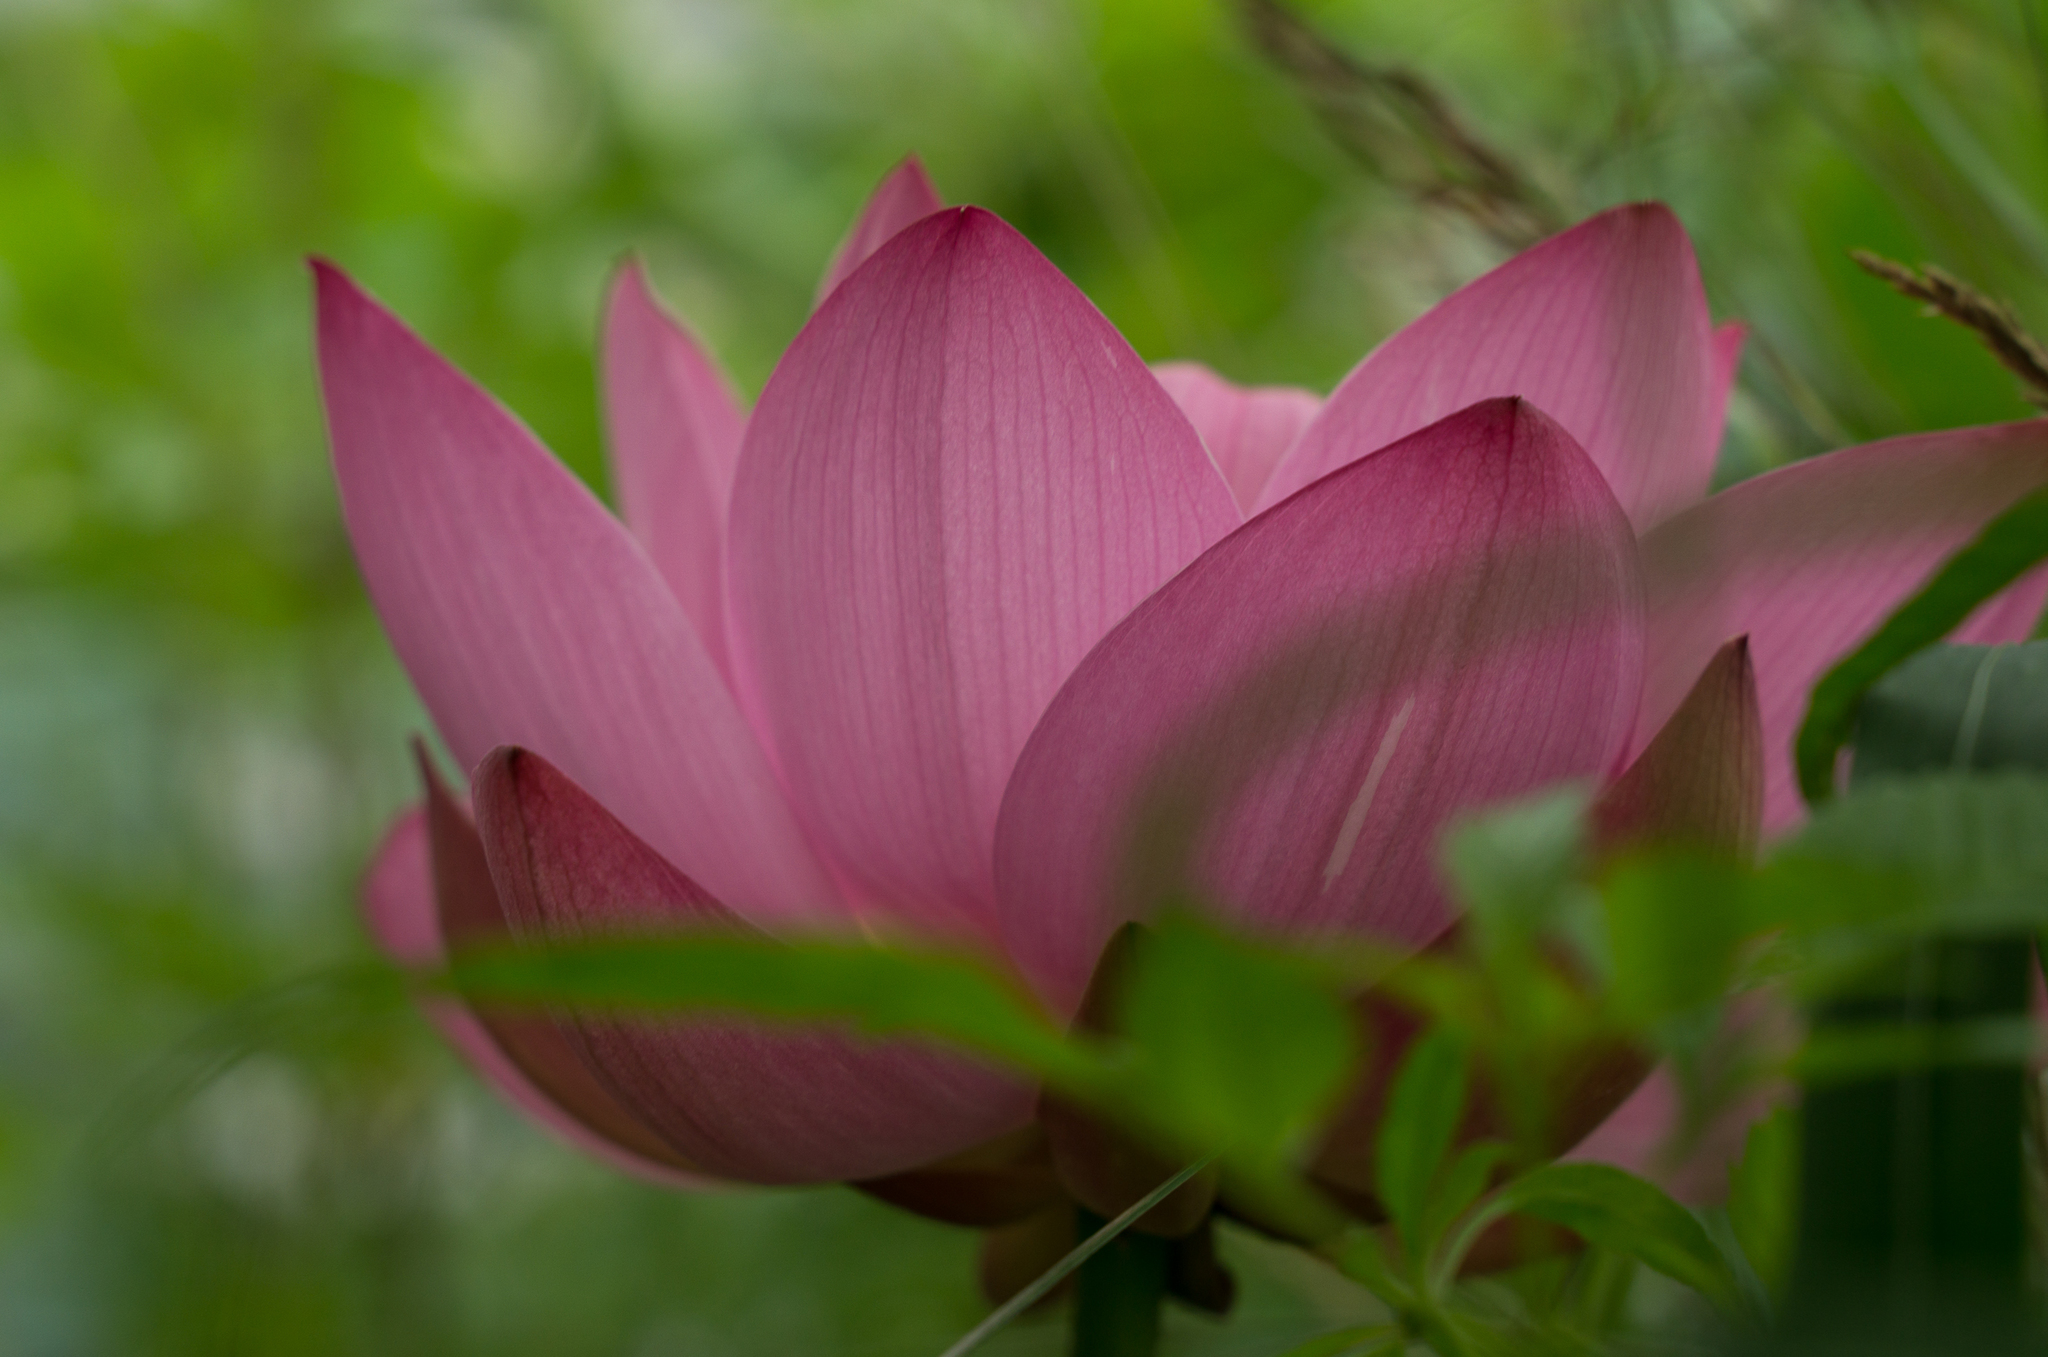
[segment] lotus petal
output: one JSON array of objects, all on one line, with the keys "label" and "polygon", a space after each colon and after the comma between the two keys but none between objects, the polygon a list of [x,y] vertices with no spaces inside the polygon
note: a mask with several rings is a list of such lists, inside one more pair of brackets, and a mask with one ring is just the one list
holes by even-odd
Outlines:
[{"label": "lotus petal", "polygon": [[[709,1182],[657,1141],[585,1073],[585,1087],[570,1090],[568,1101],[549,1094],[527,1071],[530,1067],[559,1074],[564,1068],[559,1056],[569,1055],[569,1066],[581,1070],[558,1032],[544,1019],[513,1020],[496,1034],[463,1003],[450,999],[429,999],[421,1006],[442,1035],[503,1098],[572,1146],[630,1175],[667,1186],[698,1186]],[[393,825],[376,854],[364,886],[363,910],[370,933],[383,951],[398,963],[419,969],[439,965],[446,957],[438,924],[427,809],[423,806],[410,810]],[[637,1127],[637,1134],[616,1135],[621,1124]],[[551,1035],[559,1051],[539,1050]]]},{"label": "lotus petal", "polygon": [[1698,499],[1706,491],[1719,435],[1712,333],[1692,247],[1677,219],[1662,205],[1638,204],[1609,210],[1525,252],[1449,297],[1368,355],[1338,388],[1349,400],[1333,399],[1280,463],[1258,504],[1270,507],[1324,475],[1486,397],[1522,395],[1565,427],[1601,471],[1639,531]]},{"label": "lotus petal", "polygon": [[320,365],[342,506],[360,566],[386,631],[451,752],[468,769],[499,743],[518,743],[545,753],[598,795],[641,835],[749,917],[763,922],[837,912],[836,892],[798,829],[761,747],[680,604],[632,536],[515,419],[331,266],[316,263]]},{"label": "lotus petal", "polygon": [[1710,436],[1702,445],[1707,461],[1705,477],[1699,482],[1702,492],[1710,482],[1725,433],[1728,404],[1733,392],[1749,328],[1740,321],[1725,323],[1715,328],[1712,337],[1712,361],[1708,403]]},{"label": "lotus petal", "polygon": [[1226,479],[1240,508],[1248,515],[1277,464],[1321,408],[1321,397],[1296,387],[1240,387],[1219,376],[1204,365],[1191,362],[1170,362],[1153,365],[1154,374],[1193,424]]},{"label": "lotus petal", "polygon": [[1183,890],[1256,928],[1297,935],[1366,934],[1411,947],[1427,943],[1450,923],[1434,869],[1438,833],[1449,815],[1568,778],[1603,775],[1623,749],[1642,664],[1641,586],[1633,534],[1595,467],[1563,430],[1524,401],[1487,400],[1338,473],[1248,523],[1177,576],[1104,640],[1061,691],[1021,757],[998,824],[996,868],[1006,947],[1047,997],[1071,1011],[1109,934],[1168,894]]},{"label": "lotus petal", "polygon": [[731,386],[693,334],[669,316],[653,296],[639,262],[628,261],[612,285],[603,331],[603,384],[611,468],[625,522],[647,552],[683,608],[710,657],[728,676],[723,567],[726,511],[745,418]]},{"label": "lotus petal", "polygon": [[[658,1021],[585,1016],[568,1021],[580,1055],[626,1107],[687,1158],[722,1176],[765,1184],[874,1178],[903,1172],[1014,1131],[1030,1118],[1031,1090],[981,1065],[910,1041],[875,1043],[821,1031],[775,1030],[736,1017]],[[494,751],[473,780],[478,822],[490,868],[515,934],[556,942],[622,931],[745,929],[746,923],[663,859],[558,770],[536,755],[510,749]]]},{"label": "lotus petal", "polygon": [[1592,810],[1596,837],[1604,851],[1642,844],[1688,845],[1726,853],[1746,863],[1754,853],[1760,836],[1764,790],[1763,725],[1747,637],[1728,642],[1714,657],[1679,708],[1620,778],[1602,793]]},{"label": "lotus petal", "polygon": [[1190,424],[1111,325],[1021,236],[988,212],[965,208],[933,215],[891,241],[816,313],[771,379],[749,426],[733,496],[730,583],[742,682],[759,697],[794,803],[862,907],[954,936],[992,930],[991,846],[997,806],[1019,749],[1060,684],[1107,629],[1238,520],[1237,506]]},{"label": "lotus petal", "polygon": [[913,154],[898,164],[874,190],[862,212],[837,250],[820,284],[814,305],[821,305],[851,273],[894,236],[921,219],[942,210],[945,206],[918,157]]},{"label": "lotus petal", "polygon": [[[2048,420],[1917,435],[1841,450],[1747,480],[1678,515],[1645,537],[1643,546],[1650,624],[1645,696],[1634,739],[1640,747],[1662,726],[1728,638],[1747,634],[1756,675],[1766,758],[1764,832],[1770,835],[1796,824],[1803,814],[1790,748],[1813,685],[1993,517],[2048,480]],[[2022,639],[2031,628],[2042,585],[2038,573],[1986,604],[1958,633],[1984,642]]]}]

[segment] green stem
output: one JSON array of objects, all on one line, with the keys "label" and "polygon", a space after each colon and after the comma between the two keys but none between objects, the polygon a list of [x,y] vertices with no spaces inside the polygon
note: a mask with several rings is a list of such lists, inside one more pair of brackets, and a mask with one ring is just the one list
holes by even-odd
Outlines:
[{"label": "green stem", "polygon": [[[1880,1342],[1894,1350],[2004,1351],[2034,1327],[2026,1280],[2024,1121],[2027,1070],[2011,1063],[1907,1068],[1810,1086],[1805,1092],[1799,1232],[1782,1328],[1794,1344],[1824,1332],[1836,1341]],[[2037,648],[1947,647],[1921,655],[1862,697],[1851,782],[1876,776],[2009,767],[2048,771],[2048,751],[2013,732],[2033,732],[2043,685]],[[1814,1017],[1816,1038],[1870,1024],[1922,1025],[1931,1033],[1951,1023],[2025,1019],[2033,961],[2031,940],[2022,934],[1990,935],[1959,928],[1921,938],[1901,958],[1863,977],[1851,991],[1836,994]]]},{"label": "green stem", "polygon": [[1034,1282],[1022,1289],[940,1356],[945,1357],[966,1357],[1012,1320],[1050,1292],[1058,1283],[1119,1237],[1123,1231],[1210,1164],[1211,1158],[1189,1164],[1114,1219],[1103,1225]]},{"label": "green stem", "polygon": [[[1135,1232],[1121,1234],[1081,1265],[1078,1275],[1071,1348],[1072,1357],[1153,1357],[1158,1345],[1162,1304],[1166,1295],[1169,1244],[1166,1240]],[[1091,1233],[1107,1222],[1083,1209],[1077,1212],[1081,1232]]]}]

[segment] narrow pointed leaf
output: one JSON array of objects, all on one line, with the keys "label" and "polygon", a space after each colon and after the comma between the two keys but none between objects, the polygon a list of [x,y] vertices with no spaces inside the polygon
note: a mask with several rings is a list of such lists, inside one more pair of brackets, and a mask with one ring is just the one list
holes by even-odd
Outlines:
[{"label": "narrow pointed leaf", "polygon": [[1393,1083],[1376,1149],[1378,1196],[1413,1256],[1420,1254],[1424,1214],[1466,1105],[1469,1045],[1454,1029],[1439,1027],[1422,1036],[1409,1050]]},{"label": "narrow pointed leaf", "polygon": [[1610,1165],[1565,1162],[1539,1169],[1506,1186],[1491,1205],[1498,1214],[1527,1214],[1566,1227],[1594,1245],[1630,1255],[1651,1268],[1699,1292],[1726,1310],[1740,1306],[1741,1291],[1723,1256],[1697,1218],[1654,1185]]}]

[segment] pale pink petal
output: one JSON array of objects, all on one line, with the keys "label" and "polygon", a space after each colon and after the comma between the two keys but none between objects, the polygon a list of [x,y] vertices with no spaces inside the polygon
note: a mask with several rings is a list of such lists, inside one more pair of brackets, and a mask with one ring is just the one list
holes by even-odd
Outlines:
[{"label": "pale pink petal", "polygon": [[927,216],[942,210],[945,206],[918,157],[912,154],[899,163],[877,186],[847,236],[836,251],[817,292],[813,305],[820,305],[862,263],[898,233]]},{"label": "pale pink petal", "polygon": [[749,426],[734,492],[730,552],[733,617],[741,680],[760,698],[795,805],[862,905],[947,930],[985,931],[993,925],[989,857],[997,805],[1018,751],[1058,686],[1100,636],[1182,565],[1236,525],[1239,511],[1193,429],[1123,339],[1060,273],[1007,224],[976,208],[931,216],[889,243],[812,318],[772,377]]},{"label": "pale pink petal", "polygon": [[1307,390],[1291,387],[1240,387],[1220,377],[1204,365],[1192,362],[1168,362],[1153,365],[1154,374],[1193,424],[1227,480],[1241,509],[1249,513],[1280,459],[1321,408],[1321,398]]},{"label": "pale pink petal", "polygon": [[[1650,613],[1648,671],[1634,742],[1640,748],[1674,710],[1715,651],[1729,638],[1748,633],[1764,728],[1766,834],[1792,827],[1803,815],[1790,749],[1815,680],[1856,645],[1992,518],[2048,479],[2048,421],[1918,435],[1846,449],[1774,471],[1729,488],[1649,533],[1643,544]],[[1994,600],[1965,629],[1982,641],[2023,638],[2035,609]],[[2014,587],[2039,599],[2038,575]]]},{"label": "pale pink petal", "polygon": [[[470,1010],[456,1000],[436,999],[423,1002],[423,1009],[443,1035],[503,1098],[571,1145],[626,1173],[667,1186],[702,1186],[709,1181],[684,1170],[667,1155],[649,1157],[600,1132],[542,1091]],[[394,824],[374,857],[362,897],[365,918],[373,938],[393,960],[411,967],[436,966],[445,956],[436,916],[426,812],[415,807]]]},{"label": "pale pink petal", "polygon": [[433,885],[424,807],[412,807],[390,826],[374,853],[363,883],[360,902],[367,931],[382,951],[395,962],[412,968],[437,964],[443,955],[434,909]]},{"label": "pale pink petal", "polygon": [[1523,401],[1486,401],[1346,469],[1247,524],[1172,580],[1103,641],[1062,689],[1020,759],[998,823],[996,867],[1005,946],[1050,1000],[1073,1004],[1109,931],[1180,890],[1254,927],[1294,935],[1365,933],[1410,946],[1425,944],[1450,922],[1435,871],[1437,834],[1452,814],[1569,778],[1604,774],[1623,749],[1642,667],[1641,587],[1633,533],[1594,466],[1556,424]]},{"label": "pale pink petal", "polygon": [[1523,396],[1561,423],[1598,466],[1639,531],[1705,494],[1714,456],[1711,410],[1714,354],[1707,309],[1691,244],[1678,220],[1662,205],[1639,204],[1609,210],[1527,251],[1457,292],[1381,345],[1348,376],[1319,418],[1282,460],[1258,503],[1269,507],[1329,472],[1474,402],[1497,396]]},{"label": "pale pink petal", "polygon": [[1712,335],[1712,362],[1708,404],[1708,436],[1701,446],[1706,460],[1705,476],[1700,482],[1700,493],[1704,493],[1711,480],[1725,432],[1728,403],[1734,388],[1749,327],[1738,321],[1730,321],[1716,327]]},{"label": "pale pink petal", "polygon": [[[981,1065],[912,1041],[874,1042],[811,1031],[776,1031],[735,1018],[657,1022],[584,1017],[570,1026],[582,1056],[626,1105],[692,1161],[729,1177],[767,1183],[860,1179],[900,1173],[1014,1130],[1030,1120],[1032,1090]],[[536,755],[501,749],[478,770],[474,791],[487,855],[514,930],[556,941],[612,932],[686,928],[744,930],[744,923],[634,836],[592,799]]]},{"label": "pale pink petal", "polygon": [[796,826],[761,747],[677,600],[627,531],[510,415],[332,267],[317,263],[320,364],[342,508],[363,574],[386,631],[445,741],[465,769],[500,743],[517,742],[546,754],[607,802],[635,830],[749,916],[765,920],[833,911],[836,893]]},{"label": "pale pink petal", "polygon": [[611,468],[625,522],[650,555],[721,671],[728,668],[723,567],[726,511],[745,418],[731,386],[695,337],[664,311],[651,293],[638,261],[628,261],[615,279],[606,311],[603,340],[603,385]]}]

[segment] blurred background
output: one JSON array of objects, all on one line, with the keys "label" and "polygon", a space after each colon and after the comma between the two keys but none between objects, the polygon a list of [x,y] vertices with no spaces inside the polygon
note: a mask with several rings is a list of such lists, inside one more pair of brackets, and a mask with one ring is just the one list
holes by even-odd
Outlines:
[{"label": "blurred background", "polygon": [[[394,990],[362,987],[345,968],[370,956],[352,902],[368,847],[412,789],[404,740],[425,724],[364,600],[338,519],[310,365],[306,253],[333,255],[524,417],[580,473],[603,486],[591,350],[605,276],[628,249],[752,393],[804,318],[822,264],[874,180],[915,149],[950,200],[987,204],[1024,229],[1153,358],[1200,357],[1234,378],[1329,387],[1380,337],[1544,227],[1629,198],[1665,198],[1693,231],[1717,315],[1752,325],[1722,479],[1873,436],[2025,415],[2012,382],[1968,339],[1856,271],[1849,247],[1943,264],[2048,321],[2048,7],[2023,0],[1343,0],[783,0],[0,0],[0,1354],[910,1354],[935,1352],[979,1318],[971,1235],[898,1215],[842,1189],[679,1198],[623,1181],[565,1151],[483,1094]],[[1169,1352],[1270,1354],[1364,1305],[1333,1273],[1232,1235],[1243,1300],[1228,1324],[1177,1318]],[[1486,156],[1475,161],[1391,68],[1422,76]],[[1058,1352],[1059,1331],[1023,1325],[991,1351]]]}]

